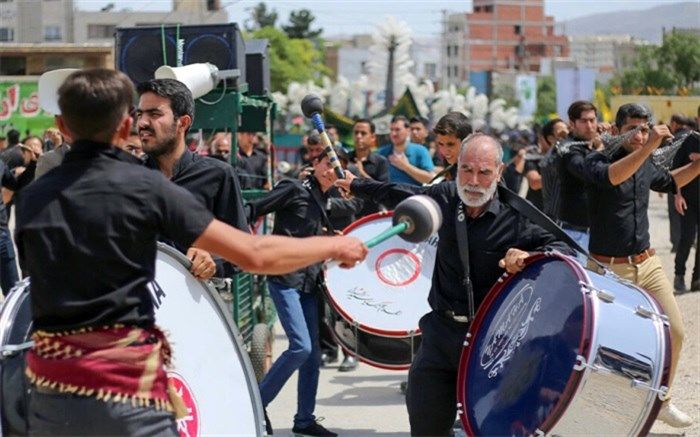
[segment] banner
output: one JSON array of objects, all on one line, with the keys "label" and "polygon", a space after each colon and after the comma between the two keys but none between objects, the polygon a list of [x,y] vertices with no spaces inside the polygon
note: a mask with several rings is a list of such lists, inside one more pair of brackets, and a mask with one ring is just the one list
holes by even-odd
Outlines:
[{"label": "banner", "polygon": [[46,113],[40,109],[38,99],[37,86],[37,82],[0,82],[0,135],[5,136],[8,130],[14,129],[18,130],[22,137],[26,136],[28,130],[31,135],[43,135],[43,131],[48,128],[54,126],[54,118],[52,114]]},{"label": "banner", "polygon": [[525,117],[534,115],[537,110],[537,85],[536,76],[532,75],[516,75],[516,94],[519,101],[520,115]]},{"label": "banner", "polygon": [[596,70],[589,68],[565,68],[555,70],[557,112],[560,117],[566,121],[568,108],[573,102],[581,100],[593,102],[595,87],[595,78]]}]

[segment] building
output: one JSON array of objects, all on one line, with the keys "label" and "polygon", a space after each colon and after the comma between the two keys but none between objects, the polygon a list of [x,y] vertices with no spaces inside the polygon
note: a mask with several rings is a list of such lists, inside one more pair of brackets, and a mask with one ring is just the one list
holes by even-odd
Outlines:
[{"label": "building", "polygon": [[599,73],[604,75],[630,67],[632,65],[640,47],[651,44],[650,43],[628,35],[603,35],[599,36],[573,36],[569,37],[570,58],[576,62],[579,67],[595,68]]},{"label": "building", "polygon": [[105,7],[100,11],[76,11],[73,0],[0,0],[0,75],[39,75],[46,71],[61,68],[115,67],[113,49],[115,28],[120,27],[151,26],[165,24],[205,24],[228,23],[228,14],[221,8],[218,0],[203,0],[199,2],[190,0],[173,0],[173,10],[168,12],[137,12],[126,9],[117,11],[105,0]]},{"label": "building", "polygon": [[456,85],[460,86],[468,84],[471,73],[516,71],[535,73],[541,71],[541,59],[566,57],[569,53],[568,42],[564,36],[554,34],[554,17],[544,15],[544,0],[474,0],[472,13],[446,14],[443,19],[442,48],[442,77],[444,85]]}]

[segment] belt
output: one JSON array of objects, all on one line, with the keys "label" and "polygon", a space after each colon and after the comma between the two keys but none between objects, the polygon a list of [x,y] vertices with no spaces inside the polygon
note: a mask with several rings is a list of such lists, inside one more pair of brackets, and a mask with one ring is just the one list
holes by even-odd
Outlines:
[{"label": "belt", "polygon": [[584,226],[581,226],[573,225],[569,223],[562,221],[560,221],[560,226],[562,229],[566,229],[581,232],[588,232],[589,228]]},{"label": "belt", "polygon": [[460,323],[469,323],[470,321],[469,317],[465,315],[463,315],[455,314],[454,311],[450,310],[436,310],[437,313],[441,316],[450,320]]},{"label": "belt", "polygon": [[639,264],[645,261],[651,257],[655,255],[655,248],[650,248],[638,254],[624,257],[610,257],[591,253],[590,255],[596,260],[605,264],[621,264],[625,263],[630,264]]}]

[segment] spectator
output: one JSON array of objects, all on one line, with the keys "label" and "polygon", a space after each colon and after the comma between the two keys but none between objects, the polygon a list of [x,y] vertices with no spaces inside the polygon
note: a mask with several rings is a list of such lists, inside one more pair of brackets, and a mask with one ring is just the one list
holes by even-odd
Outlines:
[{"label": "spectator", "polygon": [[391,165],[389,171],[389,177],[391,182],[415,185],[420,185],[428,182],[434,177],[433,173],[434,165],[426,148],[409,141],[409,124],[407,118],[401,115],[393,117],[390,128],[390,137],[391,143],[384,146],[379,149],[378,153],[383,156],[388,158]]}]

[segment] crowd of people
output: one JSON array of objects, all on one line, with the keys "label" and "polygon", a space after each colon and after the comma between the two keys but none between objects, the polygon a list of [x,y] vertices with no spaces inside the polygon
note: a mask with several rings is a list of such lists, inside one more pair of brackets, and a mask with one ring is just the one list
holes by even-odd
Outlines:
[{"label": "crowd of people", "polygon": [[[672,285],[650,243],[648,212],[650,190],[669,194],[680,219],[676,249],[675,290],[685,292],[685,265],[697,233],[700,156],[697,128],[687,117],[674,117],[670,127],[652,123],[653,115],[642,105],[626,104],[619,108],[613,126],[598,122],[598,109],[589,101],[572,102],[566,119],[552,119],[537,129],[536,144],[525,144],[505,163],[502,141],[484,132],[473,132],[468,117],[456,111],[441,117],[433,127],[424,118],[393,117],[387,144],[379,144],[375,125],[370,119],[355,119],[352,134],[354,145],[349,151],[333,126],[327,130],[345,173],[343,180],[334,175],[320,135],[310,132],[300,153],[303,165],[272,184],[269,145],[255,133],[237,132],[235,148],[230,132],[217,132],[205,140],[188,133],[195,115],[191,92],[177,80],[155,79],[134,87],[122,73],[97,69],[73,73],[59,90],[58,129],[48,129],[43,137],[20,138],[16,131],[8,133],[8,146],[0,155],[4,203],[0,207],[0,283],[5,296],[19,276],[5,209],[16,203],[16,242],[23,274],[30,275],[36,346],[29,352],[26,372],[34,388],[30,394],[29,423],[32,433],[80,433],[88,424],[99,433],[176,435],[173,415],[153,406],[175,406],[165,374],[125,349],[144,344],[160,366],[169,360],[167,340],[154,324],[153,307],[144,288],[153,277],[156,240],[164,241],[180,249],[192,262],[191,273],[201,279],[230,276],[241,270],[268,274],[268,289],[290,344],[259,384],[268,435],[274,432],[266,410],[295,371],[299,372],[297,413],[293,419],[293,432],[300,435],[333,436],[314,416],[320,368],[339,354],[325,321],[323,261],[336,257],[347,268],[365,258],[368,249],[357,239],[340,236],[342,229],[358,218],[393,207],[412,194],[424,194],[436,200],[443,215],[429,300],[431,311],[420,319],[422,342],[409,371],[406,398],[412,435],[450,435],[456,417],[456,383],[462,341],[489,289],[503,272],[518,273],[533,252],[554,251],[573,256],[590,269],[604,267],[655,295],[669,319],[672,339],[671,382],[676,372],[685,332]],[[58,373],[55,361],[39,346],[50,339],[68,347],[80,341],[89,354],[113,354],[123,366],[137,367],[139,378],[125,380],[91,366],[89,359],[66,360]],[[153,382],[147,390],[138,390],[146,405],[117,404],[61,391],[53,383],[96,389],[109,383],[126,396],[134,396],[135,387],[144,376]],[[532,221],[510,194],[519,193],[589,253],[577,253],[567,241]],[[691,418],[674,406],[668,394],[657,417],[674,427],[690,426]],[[674,138],[684,138],[670,169],[653,161],[654,152]],[[258,217],[275,212],[273,236],[251,236],[250,226]],[[58,408],[74,420],[69,430],[49,420]],[[98,345],[85,338],[85,328],[99,330],[110,342]],[[266,195],[246,202],[242,190],[270,190]],[[80,271],[108,271],[102,278],[90,276],[75,284]],[[347,352],[339,370],[350,371],[358,364]],[[698,290],[698,249],[689,289]],[[139,328],[134,344],[127,341],[123,326]],[[129,114],[132,96],[139,98],[136,110]],[[299,251],[299,238],[307,250]]]}]

